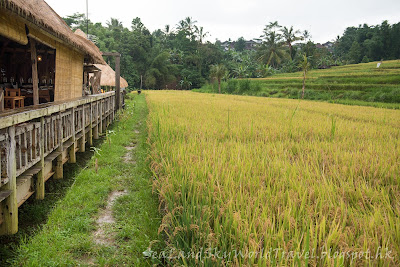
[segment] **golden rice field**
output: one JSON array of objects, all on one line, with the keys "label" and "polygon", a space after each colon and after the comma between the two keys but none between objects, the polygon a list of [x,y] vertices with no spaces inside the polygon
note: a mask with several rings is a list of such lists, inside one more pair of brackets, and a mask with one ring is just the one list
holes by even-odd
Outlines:
[{"label": "golden rice field", "polygon": [[367,107],[351,106],[296,100],[205,94],[177,91],[146,92],[150,115],[149,119],[152,169],[155,176],[154,188],[159,194],[163,219],[159,231],[165,234],[173,263],[188,265],[213,265],[304,266],[308,264],[312,266],[400,266],[400,111]]}]

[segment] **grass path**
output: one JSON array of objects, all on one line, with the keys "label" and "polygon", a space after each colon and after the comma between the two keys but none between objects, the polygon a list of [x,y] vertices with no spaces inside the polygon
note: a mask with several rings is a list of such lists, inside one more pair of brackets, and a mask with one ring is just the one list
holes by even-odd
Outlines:
[{"label": "grass path", "polygon": [[[64,198],[60,199],[50,213],[46,222],[39,230],[20,242],[20,246],[14,252],[14,256],[8,260],[8,264],[20,266],[57,266],[98,265],[119,266],[124,265],[133,266],[147,266],[155,263],[143,257],[143,253],[151,243],[153,250],[161,247],[161,242],[151,242],[159,239],[157,232],[161,219],[158,210],[158,204],[157,197],[152,194],[152,187],[151,176],[147,160],[147,129],[146,120],[148,112],[145,97],[141,95],[130,96],[134,100],[128,100],[126,109],[105,136],[104,140],[87,164],[76,176],[71,186],[67,191]],[[99,168],[96,173],[96,160]]]}]

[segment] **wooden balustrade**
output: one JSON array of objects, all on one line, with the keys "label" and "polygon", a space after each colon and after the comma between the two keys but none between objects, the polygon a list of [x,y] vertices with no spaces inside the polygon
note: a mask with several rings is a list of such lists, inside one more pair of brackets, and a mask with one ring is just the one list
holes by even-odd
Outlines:
[{"label": "wooden balustrade", "polygon": [[24,203],[31,195],[36,194],[36,199],[44,199],[45,182],[52,177],[59,179],[63,178],[63,164],[67,162],[76,163],[76,152],[84,152],[86,144],[92,145],[94,137],[96,140],[99,136],[114,119],[116,110],[115,95],[114,91],[103,94],[91,96],[63,103],[56,103],[33,109],[0,117],[0,234],[15,234],[18,229],[18,207]]}]

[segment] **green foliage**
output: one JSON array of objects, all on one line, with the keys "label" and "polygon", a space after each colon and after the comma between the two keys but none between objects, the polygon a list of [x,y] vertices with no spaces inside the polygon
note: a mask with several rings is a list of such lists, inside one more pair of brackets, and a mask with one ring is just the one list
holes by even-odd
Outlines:
[{"label": "green foliage", "polygon": [[[133,18],[130,29],[125,28],[118,19],[112,18],[107,22],[106,26],[88,21],[89,31],[89,38],[103,51],[117,51],[122,54],[121,63],[121,75],[126,78],[131,88],[139,88],[143,77],[144,88],[164,89],[162,88],[177,89],[199,88],[203,86],[210,77],[210,66],[221,64],[225,65],[231,78],[262,78],[278,73],[291,73],[298,70],[298,66],[303,60],[302,55],[307,54],[310,67],[314,69],[319,68],[324,69],[350,63],[369,62],[375,60],[400,58],[400,23],[390,25],[385,20],[381,25],[371,26],[365,25],[347,28],[343,35],[332,42],[330,47],[323,47],[312,42],[310,33],[306,30],[301,33],[292,26],[280,26],[277,21],[271,22],[265,26],[260,42],[252,50],[246,50],[246,40],[241,36],[234,44],[234,49],[223,50],[220,41],[213,43],[203,41],[209,33],[191,17],[186,17],[178,22],[175,29],[168,25],[151,33],[142,22],[140,18]],[[86,32],[86,20],[84,14],[76,13],[64,18],[67,24],[74,29],[79,28]],[[114,59],[108,59],[110,66],[114,66]]]},{"label": "green foliage", "polygon": [[[28,238],[23,239],[14,254],[15,258],[10,259],[9,266],[75,266],[84,265],[107,266],[147,266],[155,264],[162,264],[156,259],[144,259],[142,252],[149,248],[157,252],[162,250],[163,242],[156,242],[160,238],[157,233],[161,220],[158,211],[158,197],[152,194],[152,177],[148,162],[147,126],[146,121],[148,112],[144,94],[127,101],[127,108],[119,117],[119,121],[114,124],[115,135],[112,136],[111,145],[104,141],[100,147],[101,155],[94,154],[88,163],[75,173],[74,178],[65,190],[65,195],[56,202],[51,203],[47,209],[50,210],[45,223]],[[110,193],[114,191],[121,191],[127,189],[127,194],[118,198],[113,205],[112,213],[116,223],[108,223],[105,233],[111,244],[98,244],[94,242],[94,233],[97,228],[96,219],[105,207]],[[121,160],[129,153],[132,162]],[[98,172],[94,171],[96,158],[98,163]],[[134,149],[126,150],[130,146],[134,146]],[[57,195],[58,191],[48,195]],[[38,207],[37,212],[42,212]]]},{"label": "green foliage", "polygon": [[[307,66],[307,89],[304,95],[305,99],[325,101],[330,101],[336,103],[360,105],[400,109],[400,66],[398,61],[384,61],[379,69],[376,68],[376,62],[353,65],[339,66],[328,69],[320,70],[310,70],[310,61],[307,57],[298,67],[303,70],[306,63]],[[301,91],[304,75],[304,71],[288,74],[275,74],[271,78],[257,79],[232,79],[221,83],[222,93],[252,95],[268,97],[275,97],[299,99],[302,93]],[[208,84],[199,89],[200,92],[217,92],[217,88],[215,84]]]},{"label": "green foliage", "polygon": [[361,48],[360,44],[356,41],[354,41],[349,51],[348,55],[348,59],[349,59],[351,63],[360,63],[362,54]]},{"label": "green foliage", "polygon": [[216,79],[218,83],[219,87],[219,93],[221,93],[221,81],[225,76],[227,72],[227,68],[222,64],[217,64],[219,65],[212,65],[210,69],[210,77]]},{"label": "green foliage", "polygon": [[246,46],[246,40],[242,37],[240,37],[235,43],[235,51],[242,52],[243,52]]},{"label": "green foliage", "polygon": [[380,25],[370,26],[366,24],[360,25],[357,27],[348,27],[345,31],[342,37],[338,39],[335,49],[336,54],[349,60],[356,63],[360,62],[365,56],[370,60],[377,61],[382,59],[386,60],[391,59],[396,59],[400,58],[400,50],[399,46],[400,36],[400,23],[390,25],[387,21],[383,21]]}]

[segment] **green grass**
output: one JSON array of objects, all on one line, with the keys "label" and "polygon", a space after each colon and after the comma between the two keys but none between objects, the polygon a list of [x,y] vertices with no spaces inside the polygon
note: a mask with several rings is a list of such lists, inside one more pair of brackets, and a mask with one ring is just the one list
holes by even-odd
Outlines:
[{"label": "green grass", "polygon": [[[375,62],[341,66],[323,70],[311,70],[307,76],[305,95],[305,99],[323,101],[353,105],[371,106],[395,109],[400,109],[400,60],[384,61],[382,65],[378,70]],[[231,80],[222,83],[222,89],[223,93],[243,95],[297,99],[301,96],[302,80],[302,72],[278,74],[267,78],[242,80]],[[219,90],[216,84],[208,84],[199,89],[194,90],[200,92],[215,93]]]},{"label": "green grass", "polygon": [[[21,238],[19,247],[7,256],[12,256],[7,261],[8,265],[39,266],[48,266],[105,265],[111,266],[120,265],[141,266],[156,263],[144,257],[143,253],[152,242],[159,239],[157,232],[161,219],[159,214],[157,197],[152,194],[152,182],[147,159],[147,107],[144,95],[140,95],[131,100],[127,100],[127,108],[120,116],[97,151],[88,162],[86,167],[80,170],[72,180],[72,185],[67,188],[65,195],[54,206],[49,215],[46,223],[25,238]],[[114,236],[114,243],[107,245],[97,245],[93,239],[93,232],[97,229],[96,221],[100,211],[105,207],[109,194],[113,191],[125,189],[129,192],[117,200],[113,207],[113,212],[116,222],[107,229],[107,233]],[[132,153],[132,162],[124,162],[123,157],[128,153]],[[151,250],[162,249],[162,242],[155,242]],[[127,146],[136,146],[135,150],[127,151]],[[96,158],[98,162],[98,172],[94,171]],[[36,203],[29,207],[34,209]]]}]

